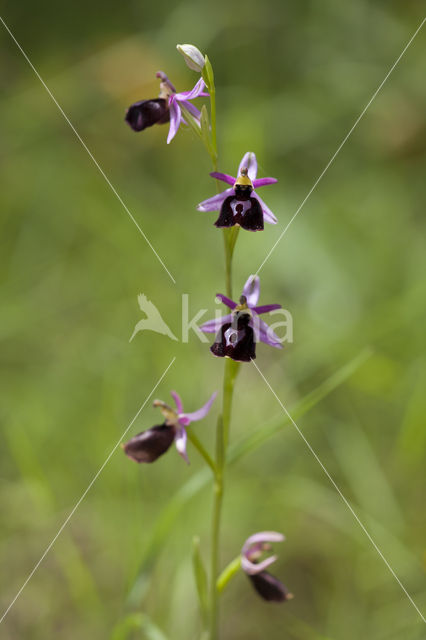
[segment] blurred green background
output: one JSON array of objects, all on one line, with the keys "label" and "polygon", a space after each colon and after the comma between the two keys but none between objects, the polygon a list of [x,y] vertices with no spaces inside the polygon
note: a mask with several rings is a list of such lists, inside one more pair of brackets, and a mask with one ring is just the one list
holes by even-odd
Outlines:
[{"label": "blurred green background", "polygon": [[[176,43],[191,42],[210,55],[217,81],[220,170],[233,174],[244,151],[256,151],[261,175],[277,176],[280,182],[261,194],[280,220],[261,234],[240,233],[235,266],[235,291],[256,270],[424,16],[421,2],[348,1],[300,2],[131,2],[3,2],[2,16],[178,282],[174,286],[2,25],[1,29],[1,377],[1,606],[4,611],[173,357],[175,363],[154,395],[168,401],[170,388],[181,391],[187,410],[196,410],[221,383],[223,366],[195,336],[185,345],[153,333],[140,334],[129,344],[134,325],[141,317],[136,295],[142,291],[158,306],[175,333],[180,334],[181,293],[189,293],[191,310],[215,309],[214,292],[224,290],[222,236],[212,225],[215,215],[197,213],[195,203],[215,193],[207,154],[189,130],[183,131],[166,147],[167,125],[135,134],[122,121],[130,103],[158,95],[155,71],[164,69],[180,91],[191,88],[197,78],[174,48]],[[286,406],[295,410],[298,424],[421,610],[426,610],[424,490],[426,387],[425,336],[426,286],[425,217],[426,130],[424,69],[426,33],[421,32],[261,272],[263,302],[281,302],[294,316],[294,342],[282,352],[259,345],[257,363]],[[244,366],[237,384],[232,440],[236,443],[249,434],[265,435],[270,424],[283,428],[255,448],[256,437],[228,471],[221,561],[229,562],[252,532],[271,528],[287,534],[274,570],[296,597],[283,607],[259,601],[244,574],[235,578],[223,600],[223,639],[348,640],[423,639],[425,625],[293,427],[284,423],[281,409],[253,367]],[[198,454],[190,447],[190,468],[172,450],[153,466],[137,466],[117,451],[0,627],[0,638],[29,640],[125,637],[126,615],[143,612],[172,640],[198,639],[199,623],[190,561],[192,536],[199,533],[204,557],[208,556],[211,494]],[[321,403],[307,395],[367,349],[372,353],[364,362],[345,368],[335,390],[320,388]],[[208,418],[194,427],[206,446],[211,446],[219,401]],[[159,421],[150,402],[129,431],[130,436]],[[127,638],[161,639],[154,627],[131,631]]]}]

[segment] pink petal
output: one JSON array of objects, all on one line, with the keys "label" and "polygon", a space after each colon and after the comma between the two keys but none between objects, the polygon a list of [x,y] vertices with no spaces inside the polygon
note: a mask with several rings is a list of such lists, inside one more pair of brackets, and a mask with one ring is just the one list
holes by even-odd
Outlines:
[{"label": "pink petal", "polygon": [[224,295],[219,293],[215,295],[218,298],[227,306],[232,310],[237,306],[237,303],[233,301]]},{"label": "pink petal", "polygon": [[181,110],[179,106],[174,99],[170,103],[170,126],[167,140],[167,144],[169,144],[176,134],[180,125],[181,119]]},{"label": "pink petal", "polygon": [[257,162],[255,154],[252,152],[247,152],[243,157],[240,163],[238,170],[238,177],[241,173],[242,169],[247,169],[249,178],[253,181],[256,177],[257,173]]},{"label": "pink petal", "polygon": [[277,556],[272,556],[259,563],[254,563],[250,561],[244,554],[241,558],[241,566],[245,573],[250,575],[254,575],[259,573],[263,571],[277,560]]},{"label": "pink petal", "polygon": [[196,121],[200,121],[201,116],[201,112],[191,103],[187,101],[181,101],[182,106],[183,106],[198,120]]},{"label": "pink petal", "polygon": [[242,555],[245,555],[252,545],[259,543],[263,544],[265,543],[282,542],[285,540],[285,536],[279,532],[271,531],[264,531],[251,535],[245,542],[242,549]]},{"label": "pink petal", "polygon": [[264,177],[266,178],[262,178],[254,180],[253,181],[253,187],[256,188],[268,185],[277,183],[278,181],[277,179],[270,177]]},{"label": "pink petal", "polygon": [[259,340],[264,343],[276,348],[283,348],[282,342],[275,332],[262,320],[258,317],[258,326]]},{"label": "pink petal", "polygon": [[191,91],[177,93],[174,97],[178,100],[191,100],[200,97],[205,87],[205,82],[201,77]]},{"label": "pink petal", "polygon": [[262,208],[263,213],[265,222],[269,223],[270,224],[275,224],[277,223],[277,219],[275,216],[258,194],[253,191],[251,195],[251,197],[255,197],[259,202]]},{"label": "pink petal", "polygon": [[175,439],[175,445],[178,452],[189,465],[189,461],[186,450],[187,436],[186,431],[184,427],[179,427]]},{"label": "pink petal", "polygon": [[179,422],[183,417],[185,420],[189,420],[189,422],[198,421],[204,418],[208,413],[217,395],[217,392],[214,392],[210,398],[204,406],[198,410],[194,412],[190,413],[184,413],[179,416]]},{"label": "pink petal", "polygon": [[261,314],[269,312],[276,309],[282,308],[282,305],[278,304],[271,304],[267,305],[263,305],[255,307],[253,307],[253,309],[257,314]]},{"label": "pink petal", "polygon": [[219,172],[211,172],[210,175],[212,177],[223,181],[232,186],[235,184],[235,178],[232,176],[228,174],[224,174]]},{"label": "pink petal", "polygon": [[183,404],[181,399],[179,395],[176,391],[171,391],[171,395],[173,398],[175,402],[178,414],[183,412]]},{"label": "pink petal", "polygon": [[222,204],[226,197],[228,197],[232,193],[234,189],[230,188],[216,195],[203,201],[197,205],[197,210],[204,212],[212,211],[216,211],[220,210]]},{"label": "pink petal", "polygon": [[254,307],[257,303],[259,298],[260,292],[260,280],[259,276],[255,275],[251,275],[246,282],[243,289],[243,294],[247,299],[247,303],[249,307]]},{"label": "pink petal", "polygon": [[227,323],[232,321],[232,314],[228,314],[230,315],[223,316],[219,318],[208,321],[201,325],[199,329],[205,333],[213,333],[217,334],[223,325]]}]

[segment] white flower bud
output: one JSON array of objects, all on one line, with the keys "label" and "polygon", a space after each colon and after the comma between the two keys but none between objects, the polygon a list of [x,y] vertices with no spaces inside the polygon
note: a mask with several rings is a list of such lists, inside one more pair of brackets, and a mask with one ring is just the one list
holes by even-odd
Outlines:
[{"label": "white flower bud", "polygon": [[177,45],[177,49],[183,56],[188,67],[193,70],[201,73],[202,70],[205,64],[205,60],[204,57],[198,48],[192,45],[188,44],[181,45]]}]

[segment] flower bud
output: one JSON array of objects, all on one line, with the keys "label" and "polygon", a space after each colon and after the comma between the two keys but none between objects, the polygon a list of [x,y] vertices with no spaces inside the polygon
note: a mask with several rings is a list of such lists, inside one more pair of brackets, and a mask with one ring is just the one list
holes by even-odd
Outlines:
[{"label": "flower bud", "polygon": [[169,449],[175,438],[175,432],[174,428],[163,424],[151,428],[136,435],[123,445],[123,450],[128,457],[139,463],[150,463],[155,461]]},{"label": "flower bud", "polygon": [[204,57],[197,47],[189,44],[184,44],[182,45],[177,45],[177,49],[183,56],[188,67],[193,70],[201,73],[205,63]]},{"label": "flower bud", "polygon": [[170,119],[170,113],[165,99],[161,98],[157,98],[155,99],[145,100],[135,103],[129,107],[126,113],[125,120],[134,131],[141,131],[155,124],[162,124],[168,122]]}]

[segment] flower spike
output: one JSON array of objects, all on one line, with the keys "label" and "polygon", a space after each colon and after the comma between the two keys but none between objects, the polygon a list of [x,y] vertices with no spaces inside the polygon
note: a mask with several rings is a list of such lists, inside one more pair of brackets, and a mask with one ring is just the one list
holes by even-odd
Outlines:
[{"label": "flower spike", "polygon": [[150,463],[155,461],[168,450],[174,441],[178,452],[188,464],[189,462],[186,450],[187,436],[186,428],[191,422],[203,419],[208,413],[216,397],[216,391],[200,410],[190,413],[184,413],[182,400],[177,392],[172,390],[171,394],[175,402],[176,411],[159,399],[152,404],[160,409],[165,419],[164,423],[151,428],[138,434],[122,445],[125,454],[130,458],[139,463]]}]

